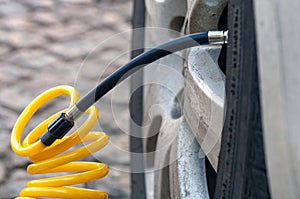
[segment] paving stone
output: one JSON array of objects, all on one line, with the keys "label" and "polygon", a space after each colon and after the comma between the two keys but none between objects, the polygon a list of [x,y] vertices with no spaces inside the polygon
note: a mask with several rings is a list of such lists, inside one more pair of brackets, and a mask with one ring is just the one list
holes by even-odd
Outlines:
[{"label": "paving stone", "polygon": [[72,4],[68,4],[58,3],[58,4],[54,13],[55,14],[57,18],[62,19],[62,20],[64,23],[67,22],[72,21],[72,19],[76,19],[77,17],[77,13],[81,12],[84,9],[82,8],[87,8],[90,6],[84,6],[84,7]]},{"label": "paving stone", "polygon": [[22,169],[15,169],[12,173],[10,177],[10,179],[15,181],[24,180],[29,180],[31,176],[32,175],[28,174],[26,170]]},{"label": "paving stone", "polygon": [[23,188],[26,187],[27,180],[19,180],[17,181],[9,179],[9,180],[4,183],[0,188],[1,197],[3,197],[5,199],[11,199],[17,197]]},{"label": "paving stone", "polygon": [[15,16],[11,17],[8,17],[1,21],[0,26],[1,26],[1,30],[16,31],[31,31],[35,29],[37,27],[28,20],[28,19],[21,16]]},{"label": "paving stone", "polygon": [[[62,0],[58,1],[52,0],[24,0],[20,1],[0,0],[0,133],[0,198],[9,199],[16,197],[25,186],[28,180],[53,176],[52,174],[29,175],[26,171],[26,166],[31,162],[25,157],[21,157],[13,153],[9,142],[12,128],[21,111],[39,94],[49,88],[61,84],[77,85],[82,95],[99,82],[99,75],[104,72],[103,77],[108,75],[129,60],[128,51],[130,47],[130,33],[125,38],[117,37],[107,41],[107,39],[119,32],[130,29],[131,1],[127,0],[102,0],[98,3],[94,0]],[[127,103],[128,82],[126,86],[116,90],[115,106],[118,119],[122,124],[121,126],[117,123],[110,109],[110,95],[106,96],[98,106],[100,110],[100,121],[107,131],[111,138],[109,146],[97,156],[92,156],[86,159],[93,160],[97,159],[109,163],[111,170],[108,176],[102,180],[84,184],[78,187],[88,187],[109,192],[109,198],[129,199],[129,181],[130,177],[129,170],[128,137],[122,130],[123,124],[128,127],[128,119]],[[47,104],[30,121],[24,132],[26,132],[54,112],[67,106],[67,101],[64,97]],[[91,49],[101,43],[100,47],[89,57],[85,67],[80,68],[82,62]],[[101,67],[107,67],[111,62],[111,65],[103,71]],[[127,53],[127,56],[119,56]],[[96,129],[100,129],[99,125]]]},{"label": "paving stone", "polygon": [[23,80],[29,80],[32,78],[30,72],[21,67],[6,62],[2,63],[0,62],[1,67],[0,68],[0,87],[4,86],[8,86],[12,84],[14,84],[18,81]]},{"label": "paving stone", "polygon": [[122,23],[117,22],[116,26],[117,24],[120,29],[119,30],[123,31],[121,30],[131,29],[131,25],[132,11],[133,6],[132,3],[134,2],[130,1],[118,0],[113,1],[107,0],[103,0],[98,4],[99,8],[99,9],[103,9],[107,11],[109,11],[104,14],[118,13],[118,16],[116,17],[120,18],[121,21],[122,19]]},{"label": "paving stone", "polygon": [[[124,65],[129,62],[129,55],[130,54],[125,51],[123,53],[120,46],[120,49],[116,49],[109,47],[105,47],[104,45],[100,44],[99,45],[95,45],[97,49],[93,48],[85,59],[85,63],[83,63],[83,68],[98,68],[97,76],[101,79],[103,79],[102,76],[105,77],[112,73],[113,72],[118,68]],[[83,73],[88,75],[88,71],[85,71],[87,72]],[[95,76],[95,74],[90,74],[91,76]]]},{"label": "paving stone", "polygon": [[11,169],[16,168],[25,168],[30,164],[30,160],[26,157],[20,156],[12,152],[8,158],[7,156],[7,167]]},{"label": "paving stone", "polygon": [[[73,82],[75,87],[81,92],[79,93],[85,93],[89,91],[92,87],[96,85],[102,80],[117,69],[114,66],[106,68],[106,61],[101,59],[95,60],[90,61],[89,57],[88,56],[86,61],[85,59],[80,66],[76,71],[76,78],[74,82]],[[98,57],[103,57],[103,54],[99,54]]]},{"label": "paving stone", "polygon": [[[125,57],[122,58],[127,60],[125,61],[129,61],[130,44],[131,43],[127,42],[131,40],[131,31],[126,31],[119,33],[121,32],[103,31],[104,30],[97,32],[99,31],[91,32],[89,33],[84,35],[84,38],[92,42],[97,46],[97,51],[94,53],[101,53],[99,52],[106,53],[104,52],[114,53],[114,54],[111,58],[110,62],[115,60],[115,59],[120,57],[120,55],[124,55],[125,53]],[[104,59],[107,56],[103,56]]]},{"label": "paving stone", "polygon": [[0,30],[0,44],[5,44],[10,46],[14,48],[28,48],[37,47],[43,45],[45,42],[46,44],[46,39],[44,38],[40,35],[33,33],[29,32],[11,31],[6,31]]},{"label": "paving stone", "polygon": [[40,28],[42,29],[38,30],[39,34],[43,35],[47,38],[53,41],[58,41],[58,42],[62,41],[71,40],[75,38],[77,38],[89,30],[89,27],[87,25],[77,22],[73,22],[75,23],[67,24],[68,25],[62,24],[58,25],[54,27]]},{"label": "paving stone", "polygon": [[14,1],[8,1],[0,4],[0,16],[4,17],[15,16],[22,16],[26,14],[27,12],[27,11],[26,7],[19,3]]},{"label": "paving stone", "polygon": [[44,68],[50,67],[56,63],[58,58],[50,54],[43,50],[39,49],[31,49],[33,50],[29,50],[23,51],[25,50],[19,50],[9,57],[7,59],[8,62],[25,68],[35,70],[40,70]]},{"label": "paving stone", "polygon": [[10,133],[2,131],[1,130],[0,139],[0,157],[3,158],[7,156],[8,154],[9,156],[10,150]]},{"label": "paving stone", "polygon": [[[93,5],[89,6],[68,4],[66,5],[59,6],[57,10],[56,11],[56,18],[58,18],[65,22],[82,22],[89,25],[90,26],[94,21],[100,19],[103,14],[103,12],[95,6]],[[83,11],[84,9],[84,13]]]},{"label": "paving stone", "polygon": [[37,11],[33,13],[31,17],[30,17],[32,22],[36,23],[37,25],[48,26],[52,26],[60,23],[62,19],[56,15],[54,14],[56,13],[50,12],[48,10],[48,12],[41,10],[42,11]]},{"label": "paving stone", "polygon": [[85,6],[84,8],[78,8],[78,10],[82,9],[86,11],[84,12],[79,12],[75,10],[72,12],[77,12],[73,14],[71,19],[76,20],[82,21],[82,22],[90,24],[95,20],[101,16],[102,12],[100,10],[93,6],[88,6],[90,7]]},{"label": "paving stone", "polygon": [[119,21],[124,21],[124,18],[123,18],[119,15],[115,13],[105,13],[100,16],[102,17],[99,17],[95,18],[92,22],[92,26],[99,29],[103,28],[107,28],[111,30],[115,31],[115,33],[124,32],[122,31],[127,30],[131,27],[125,24],[121,23],[116,23]]},{"label": "paving stone", "polygon": [[58,1],[63,3],[78,4],[90,4],[94,3],[94,0],[58,0]]},{"label": "paving stone", "polygon": [[[3,141],[11,139],[9,137],[12,129],[14,125],[16,120],[19,113],[17,109],[15,107],[11,107],[7,104],[5,104],[5,100],[1,100],[0,103],[0,128],[2,137],[0,136],[3,145],[0,146],[1,149],[4,149],[2,150],[0,150],[0,155],[1,153],[1,151],[5,151],[6,150],[9,143],[6,143]],[[1,148],[2,147],[4,148]]]},{"label": "paving stone", "polygon": [[41,8],[52,8],[56,5],[55,4],[53,0],[41,0],[43,1],[39,0],[22,0],[23,4],[24,4],[30,8],[32,9]]},{"label": "paving stone", "polygon": [[6,106],[4,107],[16,113],[17,114],[21,113],[21,112],[28,104],[30,102],[33,100],[33,96],[31,96],[28,92],[32,93],[33,91],[29,88],[25,89],[23,86],[19,86],[13,85],[13,86],[2,88],[0,94],[0,104]]},{"label": "paving stone", "polygon": [[48,48],[51,53],[60,57],[67,61],[70,60],[79,59],[81,58],[82,59],[87,56],[94,46],[94,44],[88,43],[83,40],[74,40],[72,41],[68,41],[63,43],[55,44],[48,46]]},{"label": "paving stone", "polygon": [[11,49],[9,46],[5,45],[1,45],[0,48],[0,57],[4,57],[7,53],[8,55],[8,53]]},{"label": "paving stone", "polygon": [[[97,47],[95,53],[102,52],[100,51],[104,49],[102,46],[103,44],[105,45],[109,45],[107,41],[107,39],[109,39],[113,36],[117,34],[117,33],[111,30],[104,27],[99,30],[98,29],[87,32],[81,35],[81,38],[88,41],[88,42],[93,44],[95,48],[96,47]],[[99,54],[95,54],[98,58],[102,58],[103,57],[99,57]],[[118,48],[113,48],[116,49]],[[105,50],[107,50],[106,48]],[[119,49],[119,46],[118,47]]]},{"label": "paving stone", "polygon": [[6,171],[6,164],[5,166],[4,162],[0,161],[0,183],[4,182],[6,179],[7,174]]}]

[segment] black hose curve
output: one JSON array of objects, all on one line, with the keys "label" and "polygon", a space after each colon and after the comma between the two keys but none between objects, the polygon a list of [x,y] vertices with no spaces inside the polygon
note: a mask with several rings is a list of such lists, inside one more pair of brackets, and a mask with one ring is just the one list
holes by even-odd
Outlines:
[{"label": "black hose curve", "polygon": [[106,78],[98,85],[77,102],[77,108],[83,112],[86,110],[97,101],[107,93],[118,84],[122,81],[141,68],[161,58],[173,53],[181,50],[199,45],[208,44],[208,35],[207,31],[202,33],[197,33],[184,36],[165,43],[158,46],[138,56]]}]

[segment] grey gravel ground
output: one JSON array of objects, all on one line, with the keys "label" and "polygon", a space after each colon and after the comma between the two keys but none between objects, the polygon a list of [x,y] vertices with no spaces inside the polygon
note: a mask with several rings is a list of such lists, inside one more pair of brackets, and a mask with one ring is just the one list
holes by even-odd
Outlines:
[{"label": "grey gravel ground", "polygon": [[[91,0],[0,0],[0,199],[8,199],[16,197],[28,180],[36,177],[26,173],[26,168],[29,163],[29,159],[19,157],[12,152],[9,143],[11,130],[18,116],[28,103],[32,101],[36,96],[45,90],[54,86],[64,84],[76,86],[82,95],[104,77],[129,60],[128,50],[130,42],[128,33],[109,39],[115,34],[130,29],[131,2],[127,0],[103,0],[99,1]],[[110,194],[110,198],[124,199],[129,197],[129,174],[128,138],[126,133],[128,129],[128,80],[113,93],[105,97],[97,105],[100,110],[100,125],[96,129],[102,129],[110,135],[111,139],[108,148],[87,159],[92,160],[100,160],[112,167],[109,175],[101,181],[88,183],[82,186],[106,191]],[[38,123],[54,112],[66,106],[67,99],[59,98],[46,106],[35,116],[26,129],[31,129]],[[98,48],[89,56],[89,52],[99,44]]]}]

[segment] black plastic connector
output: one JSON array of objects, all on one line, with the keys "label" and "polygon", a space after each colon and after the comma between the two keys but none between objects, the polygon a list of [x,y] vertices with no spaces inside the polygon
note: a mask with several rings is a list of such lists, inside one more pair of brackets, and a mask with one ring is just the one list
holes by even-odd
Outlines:
[{"label": "black plastic connector", "polygon": [[48,126],[48,131],[41,137],[41,141],[44,145],[49,146],[57,139],[60,139],[64,137],[74,125],[74,121],[70,121],[65,117],[65,113],[62,113],[61,115]]}]

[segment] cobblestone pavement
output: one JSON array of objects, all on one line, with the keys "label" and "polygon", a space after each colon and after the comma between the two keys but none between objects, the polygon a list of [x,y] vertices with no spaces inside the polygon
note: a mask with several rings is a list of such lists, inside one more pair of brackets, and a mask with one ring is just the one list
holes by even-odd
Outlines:
[{"label": "cobblestone pavement", "polygon": [[[131,2],[127,0],[35,0],[0,0],[0,199],[9,199],[17,196],[28,180],[37,178],[26,173],[26,167],[30,163],[28,159],[15,155],[12,151],[9,144],[11,130],[18,116],[27,104],[43,91],[54,86],[62,84],[75,85],[79,90],[83,94],[91,88],[104,77],[129,60],[128,52],[129,48],[129,33],[109,39],[112,35],[130,29]],[[109,175],[103,179],[96,182],[87,183],[81,186],[107,191],[111,198],[129,198],[129,155],[125,152],[128,148],[128,138],[125,132],[128,130],[128,99],[129,94],[127,81],[115,92],[102,99],[97,105],[100,110],[100,127],[110,135],[111,139],[108,147],[97,155],[87,158],[91,160],[100,160],[109,165],[111,169]],[[36,114],[26,129],[31,129],[38,123],[55,111],[59,110],[67,105],[67,99],[60,98],[48,104]],[[99,44],[101,44],[85,61],[84,60],[92,49]]]}]

